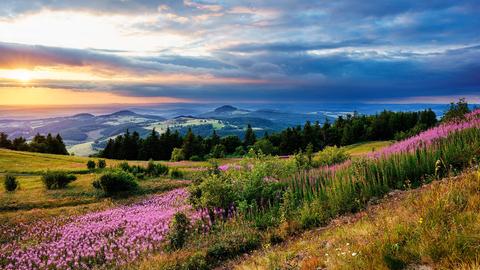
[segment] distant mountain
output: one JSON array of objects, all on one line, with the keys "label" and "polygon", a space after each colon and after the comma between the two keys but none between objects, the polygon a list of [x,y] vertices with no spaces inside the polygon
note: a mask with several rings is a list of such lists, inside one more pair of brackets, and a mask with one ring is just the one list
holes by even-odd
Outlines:
[{"label": "distant mountain", "polygon": [[289,126],[302,125],[307,121],[315,122],[316,121],[323,123],[327,118],[332,120],[333,118],[321,113],[314,114],[300,113],[268,109],[248,110],[242,109],[229,105],[224,105],[211,111],[198,115],[199,117],[206,118],[219,119],[234,125],[243,126],[250,124],[254,126],[258,124],[262,127],[267,127],[273,130],[280,130]]}]

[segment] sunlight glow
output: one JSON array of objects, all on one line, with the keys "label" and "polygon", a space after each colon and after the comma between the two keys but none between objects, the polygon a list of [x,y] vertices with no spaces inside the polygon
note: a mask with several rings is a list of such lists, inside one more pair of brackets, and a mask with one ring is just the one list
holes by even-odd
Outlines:
[{"label": "sunlight glow", "polygon": [[6,79],[15,80],[24,83],[31,81],[33,79],[32,72],[28,70],[22,69],[15,69],[11,70],[0,70],[0,78],[2,79]]}]

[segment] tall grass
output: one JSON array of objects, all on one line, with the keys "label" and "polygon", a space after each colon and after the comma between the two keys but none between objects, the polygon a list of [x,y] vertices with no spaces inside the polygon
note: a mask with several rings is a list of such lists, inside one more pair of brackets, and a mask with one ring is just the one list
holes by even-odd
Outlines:
[{"label": "tall grass", "polygon": [[296,204],[300,205],[305,202],[320,201],[329,212],[332,217],[342,213],[354,211],[364,206],[370,199],[380,196],[393,189],[403,189],[411,187],[416,187],[437,177],[441,177],[449,173],[455,173],[473,164],[477,163],[480,156],[480,128],[475,127],[452,133],[447,137],[435,141],[430,144],[419,147],[414,151],[407,151],[385,155],[375,158],[367,158],[354,161],[351,165],[335,170],[314,170],[297,174],[293,178],[289,183],[289,187],[293,192]]}]

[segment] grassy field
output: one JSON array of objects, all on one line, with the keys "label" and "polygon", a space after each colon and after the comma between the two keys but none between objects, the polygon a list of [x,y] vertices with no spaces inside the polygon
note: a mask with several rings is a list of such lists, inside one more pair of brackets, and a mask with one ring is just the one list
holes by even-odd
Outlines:
[{"label": "grassy field", "polygon": [[390,194],[378,205],[373,206],[364,212],[336,219],[326,227],[309,231],[279,246],[258,252],[247,260],[243,258],[235,268],[244,270],[277,269],[402,269],[406,267],[433,267],[416,269],[479,269],[480,239],[480,173],[468,173],[468,174],[434,183],[417,190]]},{"label": "grassy field", "polygon": [[[88,160],[97,160],[97,158],[58,155],[15,151],[4,149],[0,149],[0,173],[7,172],[37,174],[47,170],[62,170],[83,173],[87,173],[86,164]],[[196,162],[188,161],[174,162],[162,161],[160,163],[188,171],[197,169],[208,166],[208,162]],[[123,161],[117,160],[110,160],[106,159],[107,166],[114,166]],[[132,165],[146,165],[148,161],[127,161]],[[236,159],[222,159],[220,163],[228,163]]]},{"label": "grassy field", "polygon": [[384,147],[391,145],[394,141],[373,141],[369,142],[363,142],[346,146],[344,147],[347,153],[353,156],[358,156],[360,155],[367,154],[374,151],[379,150]]}]

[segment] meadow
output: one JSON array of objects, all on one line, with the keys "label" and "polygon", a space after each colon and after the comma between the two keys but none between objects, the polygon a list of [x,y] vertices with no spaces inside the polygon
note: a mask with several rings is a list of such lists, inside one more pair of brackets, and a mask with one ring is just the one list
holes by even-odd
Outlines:
[{"label": "meadow", "polygon": [[[480,157],[480,110],[467,114],[464,119],[445,123],[400,142],[367,142],[340,148],[327,148],[319,153],[301,152],[287,158],[266,155],[252,150],[240,159],[221,159],[208,162],[155,162],[106,160],[107,169],[86,169],[87,160],[98,163],[98,159],[40,154],[0,150],[0,172],[17,176],[19,187],[13,191],[0,190],[0,246],[4,252],[0,256],[0,267],[6,269],[210,269],[257,249],[265,250],[244,263],[239,269],[286,269],[294,259],[294,269],[313,269],[317,267],[341,268],[346,265],[351,268],[401,269],[418,263],[436,267],[460,267],[474,265],[479,246],[477,226],[478,176],[472,173],[437,184],[439,179],[460,175],[466,170],[477,167]],[[396,190],[417,190],[409,193],[401,207],[395,204],[379,210],[378,219],[362,219],[339,233],[327,226],[341,217],[364,212],[369,206],[379,203],[384,196]],[[286,251],[276,247],[300,234],[325,225],[328,231],[314,239],[329,243],[325,253],[315,243],[287,245]],[[44,185],[45,170],[63,170],[77,177],[63,189],[46,189]],[[308,254],[297,260],[290,257],[301,252]],[[378,233],[383,218],[388,221],[382,231]],[[120,194],[110,194],[119,187],[123,187]],[[415,213],[401,212],[413,209],[422,209]],[[362,242],[363,237],[377,241]],[[429,233],[435,237],[427,239]]]}]

